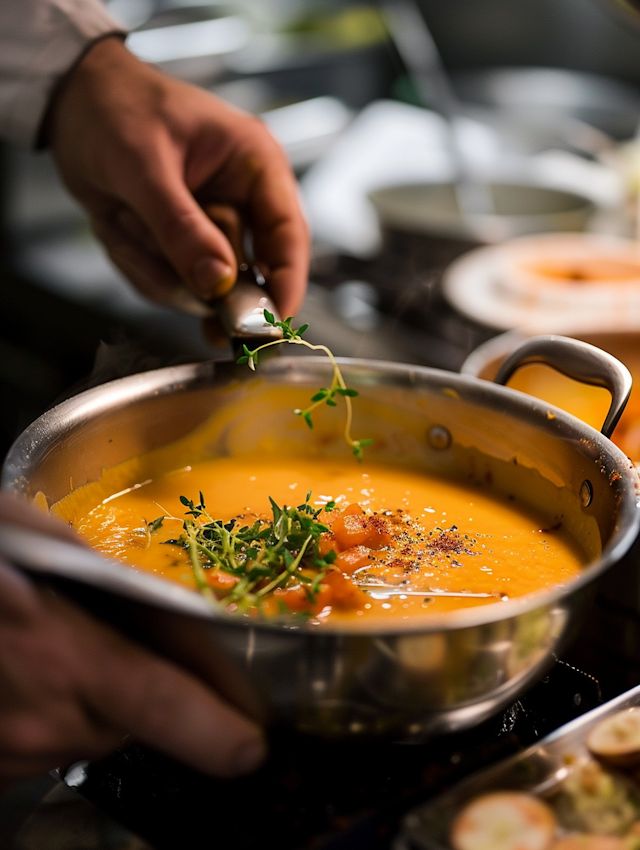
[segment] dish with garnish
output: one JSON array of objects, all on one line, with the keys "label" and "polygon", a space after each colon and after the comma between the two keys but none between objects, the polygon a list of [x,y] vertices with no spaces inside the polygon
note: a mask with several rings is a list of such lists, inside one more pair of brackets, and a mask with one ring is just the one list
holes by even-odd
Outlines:
[{"label": "dish with garnish", "polygon": [[418,850],[531,850],[637,850],[640,840],[640,686],[566,725],[522,753],[469,778],[436,799],[416,808],[405,816],[398,846]]},{"label": "dish with garnish", "polygon": [[[206,594],[105,559],[93,559],[89,570],[60,578],[67,593],[200,674],[248,712],[324,735],[386,734],[413,739],[471,724],[496,711],[542,672],[580,617],[594,579],[619,559],[637,534],[636,476],[626,458],[605,437],[562,412],[549,419],[549,408],[500,386],[426,368],[362,361],[340,362],[345,384],[335,383],[335,368],[312,357],[262,361],[256,372],[229,364],[196,364],[137,375],[91,390],[55,408],[31,426],[13,447],[4,468],[4,484],[80,527],[97,505],[108,525],[109,505],[137,505],[129,543],[143,553],[159,549]],[[504,592],[488,556],[504,516],[515,513],[534,531],[523,574],[537,581],[517,593]],[[539,558],[557,541],[575,556],[569,573],[541,584]],[[435,541],[425,548],[432,568],[396,545],[406,531]],[[495,515],[498,528],[484,532],[468,509],[470,501]],[[221,569],[213,539],[224,539],[227,555],[240,537],[240,558]],[[297,539],[289,548],[280,532],[297,511]],[[289,551],[273,569],[263,552],[262,545]],[[345,590],[358,601],[348,612],[336,600]],[[357,393],[346,430],[341,407]],[[304,425],[310,397],[316,399],[311,430]],[[476,588],[462,570],[478,573],[485,583]],[[455,493],[460,500],[457,515],[444,501]],[[465,593],[464,597],[445,597],[437,591]],[[418,494],[413,505],[405,490]]]}]

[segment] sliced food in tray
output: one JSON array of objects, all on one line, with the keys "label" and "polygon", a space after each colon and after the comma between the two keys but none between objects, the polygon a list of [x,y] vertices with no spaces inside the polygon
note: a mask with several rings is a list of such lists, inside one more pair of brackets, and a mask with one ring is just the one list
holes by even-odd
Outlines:
[{"label": "sliced food in tray", "polygon": [[522,753],[472,776],[438,798],[414,809],[406,815],[397,847],[407,850],[640,850],[640,686],[570,723]]}]

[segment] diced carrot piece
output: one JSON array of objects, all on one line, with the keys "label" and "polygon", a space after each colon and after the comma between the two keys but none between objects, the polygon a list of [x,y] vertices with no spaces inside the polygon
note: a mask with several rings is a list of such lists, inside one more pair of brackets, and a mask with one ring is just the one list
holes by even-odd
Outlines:
[{"label": "diced carrot piece", "polygon": [[205,571],[206,580],[208,585],[214,589],[224,591],[228,591],[232,589],[238,581],[238,578],[230,574],[218,569],[210,569]]},{"label": "diced carrot piece", "polygon": [[336,552],[339,551],[335,536],[330,532],[326,532],[321,535],[318,542],[318,550],[320,557],[324,558],[332,550]]},{"label": "diced carrot piece", "polygon": [[371,550],[364,546],[359,545],[348,549],[338,555],[334,563],[337,568],[344,573],[351,575],[357,570],[372,563]]},{"label": "diced carrot piece", "polygon": [[332,531],[339,548],[342,552],[355,546],[364,545],[371,549],[379,549],[390,544],[392,539],[388,529],[388,524],[385,518],[379,515],[349,514],[344,513],[335,519],[332,526]]},{"label": "diced carrot piece", "polygon": [[333,592],[332,588],[323,582],[320,585],[316,594],[316,601],[314,604],[312,609],[314,613],[318,613],[328,606],[333,604]]},{"label": "diced carrot piece", "polygon": [[300,585],[289,588],[277,588],[273,593],[273,598],[284,603],[290,611],[318,613],[326,606],[331,603],[330,598],[332,594],[330,588],[322,583],[319,588],[318,593],[315,594],[315,603],[310,601],[304,587]]},{"label": "diced carrot piece", "polygon": [[332,528],[333,534],[340,550],[348,549],[357,545],[363,545],[367,542],[368,536],[368,531],[365,524],[367,518],[363,515],[358,516],[351,514],[347,514],[337,517],[333,524]]},{"label": "diced carrot piece", "polygon": [[342,516],[353,515],[357,515],[364,516],[365,514],[364,510],[359,504],[355,503],[351,503],[341,510],[340,513]]},{"label": "diced carrot piece", "polygon": [[258,609],[262,615],[268,618],[273,617],[277,617],[280,613],[279,607],[276,600],[273,596],[267,596],[261,601],[260,608],[253,608],[249,610],[249,615],[256,617],[258,616]]},{"label": "diced carrot piece", "polygon": [[323,517],[324,522],[331,527],[338,518],[350,515],[364,516],[366,511],[357,503],[351,503],[342,508],[335,507],[334,509]]},{"label": "diced carrot piece", "polygon": [[302,586],[289,588],[278,588],[273,591],[273,597],[276,601],[283,602],[290,611],[300,611],[309,610],[311,604]]},{"label": "diced carrot piece", "polygon": [[324,578],[322,584],[328,586],[331,590],[331,604],[337,608],[353,609],[362,607],[368,600],[368,596],[361,590],[349,579],[336,570],[331,570]]}]

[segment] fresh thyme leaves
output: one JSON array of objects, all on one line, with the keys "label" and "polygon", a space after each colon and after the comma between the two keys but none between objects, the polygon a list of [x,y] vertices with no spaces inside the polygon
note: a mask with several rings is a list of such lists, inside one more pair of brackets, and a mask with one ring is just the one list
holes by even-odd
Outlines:
[{"label": "fresh thyme leaves", "polygon": [[150,534],[162,527],[164,519],[165,519],[164,515],[163,515],[148,523],[147,522],[147,527]]},{"label": "fresh thyme leaves", "polygon": [[[311,491],[302,504],[296,507],[282,507],[270,498],[272,518],[267,520],[256,519],[251,525],[241,525],[236,518],[226,523],[211,516],[205,506],[203,495],[199,492],[199,503],[180,495],[180,501],[186,509],[182,535],[176,540],[166,541],[180,546],[187,550],[198,590],[214,602],[232,610],[246,611],[252,607],[260,608],[268,594],[277,589],[300,588],[309,604],[315,603],[322,580],[336,558],[334,550],[323,555],[319,552],[320,535],[330,530],[319,519],[322,513],[333,510],[333,502],[318,510],[310,504]],[[213,569],[220,580],[209,583],[207,571]],[[219,597],[213,592],[212,583],[223,595]]]},{"label": "fresh thyme leaves", "polygon": [[151,540],[151,534],[162,527],[165,518],[164,515],[149,522],[146,522],[138,531],[144,536],[145,548],[149,547]]},{"label": "fresh thyme leaves", "polygon": [[329,348],[323,345],[315,345],[302,338],[308,327],[308,323],[295,330],[291,325],[292,317],[276,322],[274,315],[267,310],[263,310],[266,323],[282,330],[282,338],[268,342],[252,350],[243,345],[243,355],[237,359],[237,364],[247,364],[254,372],[259,362],[259,353],[265,349],[275,345],[288,343],[306,346],[311,350],[324,352],[330,360],[333,368],[333,378],[330,387],[321,389],[311,397],[311,403],[307,408],[294,410],[295,414],[301,416],[309,428],[313,428],[312,412],[323,403],[331,407],[337,407],[337,397],[344,397],[347,413],[344,434],[345,440],[359,462],[363,460],[363,449],[373,443],[371,439],[354,440],[351,434],[352,418],[351,399],[359,395],[357,390],[347,387],[339,367],[333,354]]}]

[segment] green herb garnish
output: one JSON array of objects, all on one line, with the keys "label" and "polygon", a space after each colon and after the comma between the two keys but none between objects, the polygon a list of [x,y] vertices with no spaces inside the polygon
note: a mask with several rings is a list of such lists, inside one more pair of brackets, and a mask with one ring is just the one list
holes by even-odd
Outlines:
[{"label": "green herb garnish", "polygon": [[147,524],[148,533],[152,533],[162,527],[164,519],[165,519],[164,515],[163,515],[148,523]]},{"label": "green herb garnish", "polygon": [[[181,536],[166,543],[178,545],[187,550],[198,590],[217,605],[243,612],[252,607],[259,607],[267,595],[276,589],[302,585],[310,605],[315,603],[320,584],[336,558],[334,550],[321,557],[319,550],[320,536],[330,529],[317,519],[324,513],[332,510],[335,505],[331,502],[319,510],[310,505],[311,492],[307,493],[305,502],[297,507],[281,507],[271,498],[272,519],[258,519],[251,525],[240,526],[236,518],[226,523],[211,516],[206,509],[203,496],[200,491],[198,504],[184,496],[180,496],[180,502],[187,508]],[[206,580],[206,570],[216,568],[237,578],[237,583],[219,600]]]},{"label": "green herb garnish", "polygon": [[292,317],[276,322],[273,314],[264,309],[264,316],[266,323],[282,330],[282,338],[265,343],[252,350],[243,345],[243,355],[235,362],[248,365],[254,372],[258,364],[259,352],[275,345],[288,343],[306,346],[311,350],[324,352],[330,360],[333,368],[333,379],[330,387],[321,389],[312,396],[311,403],[307,408],[294,410],[295,414],[301,416],[309,428],[313,428],[312,412],[323,403],[331,407],[337,407],[337,397],[344,397],[347,413],[344,434],[345,439],[358,461],[362,461],[364,448],[372,443],[371,439],[354,440],[351,434],[352,418],[352,408],[351,399],[358,396],[358,391],[347,386],[334,356],[330,349],[323,345],[315,345],[304,339],[303,335],[308,328],[308,323],[295,330],[291,325]]}]

